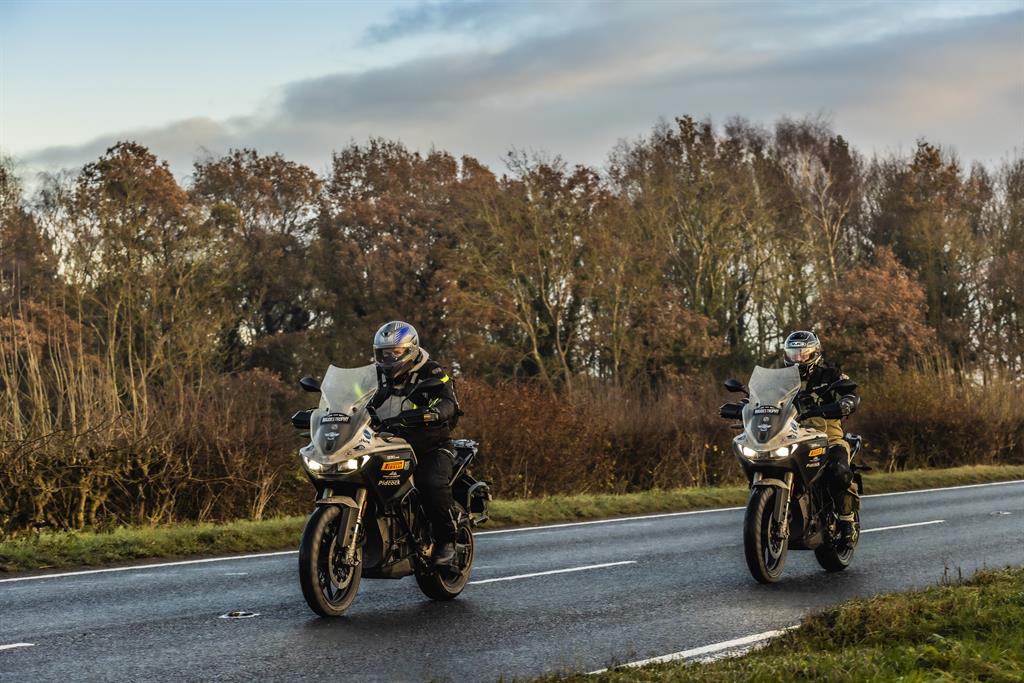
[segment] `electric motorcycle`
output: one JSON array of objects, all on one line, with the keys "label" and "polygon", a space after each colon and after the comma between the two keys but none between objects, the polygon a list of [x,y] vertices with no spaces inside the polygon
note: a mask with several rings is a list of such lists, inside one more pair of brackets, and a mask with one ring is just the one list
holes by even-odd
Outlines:
[{"label": "electric motorcycle", "polygon": [[[315,508],[305,524],[300,543],[298,567],[302,594],[313,612],[325,617],[340,616],[353,604],[361,578],[397,579],[413,574],[421,590],[433,600],[452,600],[460,594],[469,580],[474,558],[473,527],[487,520],[488,484],[471,477],[467,469],[477,455],[478,443],[467,439],[453,441],[454,463],[451,483],[457,511],[456,558],[450,566],[431,567],[432,540],[430,526],[414,482],[416,455],[408,443],[390,430],[401,431],[401,411],[408,407],[402,397],[390,397],[375,413],[369,404],[378,384],[374,365],[348,369],[330,366],[321,382],[306,376],[299,383],[304,390],[321,393],[319,408],[298,412],[291,417],[294,427],[307,430],[312,441],[298,451],[302,465],[316,491]],[[422,383],[441,382],[433,377]]]},{"label": "electric motorcycle", "polygon": [[[861,472],[870,468],[851,464],[856,494],[854,532],[849,542],[843,540],[838,528],[839,516],[835,503],[821,480],[827,465],[828,443],[825,432],[801,426],[796,399],[801,387],[800,373],[796,365],[779,369],[755,368],[746,387],[733,378],[724,383],[727,390],[747,394],[747,400],[722,406],[721,416],[742,420],[742,432],[732,440],[733,449],[751,487],[744,520],[744,546],[746,562],[753,577],[760,583],[773,583],[781,577],[788,550],[813,550],[819,565],[829,572],[842,571],[851,563],[859,538],[859,499],[863,492]],[[847,433],[845,437],[851,448],[851,463],[861,451],[861,437]],[[843,378],[829,388],[843,393],[850,393],[857,385]]]}]

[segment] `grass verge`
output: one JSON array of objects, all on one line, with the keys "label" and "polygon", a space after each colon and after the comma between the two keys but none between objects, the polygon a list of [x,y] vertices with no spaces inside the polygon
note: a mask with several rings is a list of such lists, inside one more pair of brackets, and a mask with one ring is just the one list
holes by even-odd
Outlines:
[{"label": "grass verge", "polygon": [[[141,559],[254,552],[296,547],[305,518],[296,516],[259,521],[241,521],[219,524],[185,524],[169,526],[120,528],[110,532],[47,532],[0,542],[0,572],[9,572],[81,566],[100,566]],[[745,486],[702,487],[623,494],[586,494],[519,500],[496,500],[492,502],[490,528],[596,519],[628,515],[744,505],[747,494]],[[972,466],[947,469],[909,471],[889,474],[873,473],[865,475],[865,489],[869,494],[958,485],[1024,479],[1024,466]]]},{"label": "grass verge", "polygon": [[1024,681],[1024,568],[982,572],[965,582],[906,593],[894,593],[849,602],[807,618],[799,627],[772,641],[767,647],[737,658],[705,663],[675,662],[644,667],[613,670],[593,677],[581,674],[537,679],[543,681],[674,683],[697,681],[711,683],[728,682],[827,681],[834,683],[861,681]]}]

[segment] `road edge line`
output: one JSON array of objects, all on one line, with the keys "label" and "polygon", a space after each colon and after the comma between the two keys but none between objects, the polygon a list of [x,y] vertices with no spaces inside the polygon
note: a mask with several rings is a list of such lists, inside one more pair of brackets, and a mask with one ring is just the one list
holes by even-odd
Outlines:
[{"label": "road edge line", "polygon": [[[777,637],[788,631],[798,627],[799,624],[773,630],[698,647],[669,654],[612,666],[610,669],[631,668],[636,668],[652,664],[665,663],[673,661],[683,660],[763,642]],[[587,675],[594,675],[607,672],[610,668],[605,668],[589,672]]]}]

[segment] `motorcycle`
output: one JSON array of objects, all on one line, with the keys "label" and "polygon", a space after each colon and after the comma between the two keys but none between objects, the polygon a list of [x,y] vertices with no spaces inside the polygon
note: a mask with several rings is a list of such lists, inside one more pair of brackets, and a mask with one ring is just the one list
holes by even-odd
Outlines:
[{"label": "motorcycle", "polygon": [[[855,506],[854,534],[849,542],[843,541],[839,529],[839,515],[832,497],[821,480],[827,464],[828,442],[825,432],[800,426],[801,416],[796,399],[801,387],[800,373],[796,365],[779,369],[755,368],[746,387],[733,378],[724,383],[727,390],[746,394],[747,400],[722,406],[721,416],[741,420],[742,433],[733,438],[732,447],[751,486],[744,521],[744,547],[746,562],[752,576],[760,583],[773,583],[781,577],[788,550],[813,550],[819,565],[828,572],[843,571],[851,563],[859,538],[859,504]],[[858,501],[863,492],[862,472],[870,468],[853,464],[851,468]],[[844,437],[851,448],[851,463],[861,451],[861,437],[847,433]],[[857,386],[848,379],[840,379],[829,388],[842,394],[852,392]]]},{"label": "motorcycle", "polygon": [[[315,507],[305,525],[300,542],[298,568],[302,593],[311,610],[323,617],[341,616],[354,602],[361,578],[398,579],[413,574],[422,592],[434,600],[456,599],[468,582],[474,558],[473,528],[487,520],[488,484],[469,475],[468,468],[478,454],[478,443],[464,439],[452,442],[455,456],[451,483],[456,504],[457,520],[456,558],[449,566],[434,568],[431,563],[432,543],[429,522],[422,508],[414,480],[417,459],[410,444],[390,430],[401,431],[400,414],[408,400],[393,396],[375,411],[369,405],[378,384],[374,365],[345,370],[331,365],[320,382],[307,376],[298,382],[304,390],[321,393],[319,408],[294,413],[292,423],[297,428],[306,430],[311,442],[299,450],[301,465],[316,490]],[[439,379],[422,380],[425,388]]]}]

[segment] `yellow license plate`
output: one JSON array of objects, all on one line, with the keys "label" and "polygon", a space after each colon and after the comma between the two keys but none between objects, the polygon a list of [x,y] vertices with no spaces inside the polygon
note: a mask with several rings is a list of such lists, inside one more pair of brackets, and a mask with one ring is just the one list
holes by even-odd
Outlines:
[{"label": "yellow license plate", "polygon": [[405,461],[398,460],[396,461],[392,461],[384,462],[382,466],[382,471],[390,471],[403,470],[405,467]]},{"label": "yellow license plate", "polygon": [[821,447],[810,450],[809,457],[813,458],[821,456],[825,451],[825,449]]}]

